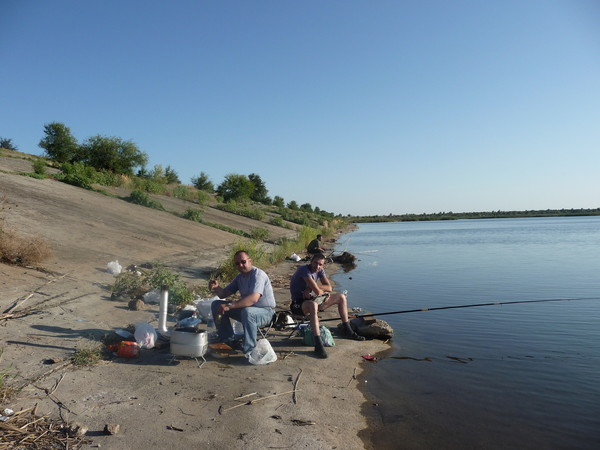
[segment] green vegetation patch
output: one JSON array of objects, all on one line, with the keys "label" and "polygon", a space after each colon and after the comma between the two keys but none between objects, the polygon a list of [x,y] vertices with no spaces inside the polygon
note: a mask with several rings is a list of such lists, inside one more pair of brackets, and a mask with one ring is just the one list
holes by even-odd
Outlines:
[{"label": "green vegetation patch", "polygon": [[152,199],[148,193],[138,190],[132,191],[128,200],[132,203],[151,208],[164,211],[165,210],[161,203],[157,201]]}]

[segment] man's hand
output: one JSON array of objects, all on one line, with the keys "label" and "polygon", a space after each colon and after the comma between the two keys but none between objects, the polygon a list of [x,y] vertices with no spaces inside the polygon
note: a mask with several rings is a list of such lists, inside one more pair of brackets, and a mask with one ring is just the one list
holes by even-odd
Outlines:
[{"label": "man's hand", "polygon": [[208,286],[210,291],[213,292],[219,287],[219,285],[218,281],[213,279],[214,280],[210,280]]},{"label": "man's hand", "polygon": [[231,308],[229,304],[221,304],[218,309],[218,314],[221,315],[230,310]]}]

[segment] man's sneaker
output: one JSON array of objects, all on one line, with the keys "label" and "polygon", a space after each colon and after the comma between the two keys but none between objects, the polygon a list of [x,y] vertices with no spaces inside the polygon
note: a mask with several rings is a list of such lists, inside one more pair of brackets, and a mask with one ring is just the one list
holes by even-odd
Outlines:
[{"label": "man's sneaker", "polygon": [[365,341],[365,337],[362,336],[353,331],[346,331],[345,333],[345,337],[356,341]]}]

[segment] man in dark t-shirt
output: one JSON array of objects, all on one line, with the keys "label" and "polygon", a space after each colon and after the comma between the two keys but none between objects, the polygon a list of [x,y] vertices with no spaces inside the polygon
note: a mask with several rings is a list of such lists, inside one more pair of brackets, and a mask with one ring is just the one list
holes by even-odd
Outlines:
[{"label": "man in dark t-shirt", "polygon": [[321,244],[322,236],[321,234],[318,234],[315,239],[314,239],[309,243],[307,247],[307,251],[310,255],[314,255],[325,252],[325,249],[321,248]]},{"label": "man in dark t-shirt", "polygon": [[313,256],[310,263],[299,267],[291,278],[290,289],[292,300],[291,310],[293,314],[309,316],[315,344],[315,355],[321,358],[328,358],[320,337],[320,326],[317,313],[326,309],[333,305],[337,305],[339,314],[346,337],[360,341],[366,339],[353,331],[348,321],[347,302],[346,296],[341,293],[334,293],[331,285],[325,273],[324,268],[326,259],[324,255],[320,253]]}]

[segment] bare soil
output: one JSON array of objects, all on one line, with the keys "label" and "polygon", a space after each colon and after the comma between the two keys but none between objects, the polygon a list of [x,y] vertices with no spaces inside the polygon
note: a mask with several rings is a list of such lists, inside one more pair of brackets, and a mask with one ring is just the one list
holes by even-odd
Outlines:
[{"label": "bare soil", "polygon": [[[10,383],[21,388],[19,394],[0,406],[17,411],[38,404],[38,412],[68,423],[78,422],[88,428],[86,446],[118,449],[203,447],[219,449],[298,448],[369,448],[357,435],[368,425],[360,410],[366,399],[357,387],[361,380],[363,354],[373,354],[388,347],[380,341],[355,342],[339,338],[326,360],[314,359],[311,348],[304,346],[299,338],[288,339],[288,332],[274,332],[269,339],[279,358],[268,366],[251,366],[242,355],[219,360],[206,354],[206,362],[200,369],[194,359],[172,357],[167,346],[142,351],[140,359],[110,357],[91,367],[77,368],[69,361],[75,350],[98,344],[104,335],[139,322],[158,323],[158,305],[150,305],[140,311],[130,311],[125,302],[111,300],[109,289],[115,278],[106,271],[107,262],[117,260],[123,266],[159,261],[180,272],[188,281],[203,284],[226,255],[227,248],[240,237],[181,218],[169,212],[161,212],[51,180],[39,180],[16,174],[29,171],[26,160],[0,156],[0,195],[5,195],[10,208],[4,212],[7,225],[24,235],[43,237],[52,246],[53,256],[40,267],[30,268],[0,264],[0,312],[29,310],[27,315],[0,320],[0,370],[16,376]],[[286,261],[266,271],[272,278],[279,306],[287,310],[289,277],[300,263]],[[211,209],[211,221],[248,231],[258,224],[254,221]],[[185,205],[176,199],[161,199],[168,211],[178,211]],[[102,431],[107,423],[121,425],[118,434],[108,436]],[[272,226],[269,231],[283,235],[290,231]],[[168,326],[175,324],[175,318],[169,315]],[[328,322],[334,333],[338,322]],[[235,398],[253,393],[241,402]],[[334,312],[326,312],[323,317],[335,317]]]}]

